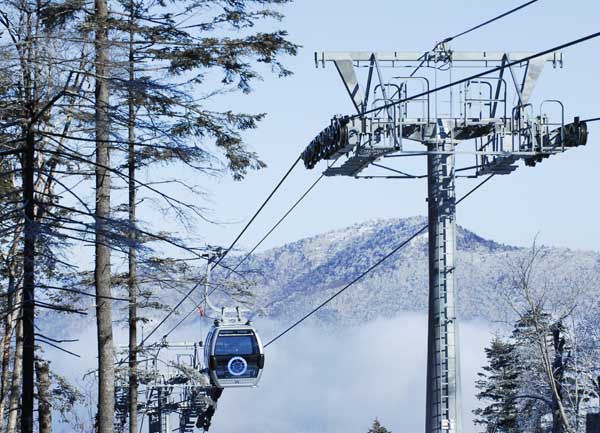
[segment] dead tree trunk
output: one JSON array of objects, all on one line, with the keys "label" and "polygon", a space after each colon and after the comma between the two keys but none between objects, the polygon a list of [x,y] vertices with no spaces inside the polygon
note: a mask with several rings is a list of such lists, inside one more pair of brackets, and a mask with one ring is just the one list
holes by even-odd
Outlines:
[{"label": "dead tree trunk", "polygon": [[563,402],[563,386],[565,369],[564,360],[564,354],[566,342],[563,333],[563,324],[559,322],[552,327],[552,337],[554,358],[552,364],[552,375],[551,379],[554,383],[552,397],[553,412],[552,416],[553,422],[552,433],[563,433],[565,428],[569,428],[568,419],[565,412]]},{"label": "dead tree trunk", "polygon": [[18,320],[16,336],[15,349],[11,382],[10,392],[9,411],[6,433],[15,433],[19,416],[20,407],[19,403],[21,395],[21,379],[23,355],[23,321],[20,317]]},{"label": "dead tree trunk", "polygon": [[99,373],[98,382],[98,433],[114,433],[114,370],[112,320],[111,291],[111,270],[108,228],[108,220],[110,212],[109,103],[108,73],[109,75],[108,16],[107,0],[95,0],[96,31],[95,36],[95,70],[96,74],[95,91],[96,162],[95,169],[96,186],[95,235],[95,269],[96,307]]},{"label": "dead tree trunk", "polygon": [[38,360],[36,363],[37,385],[38,395],[38,411],[39,433],[52,433],[52,418],[51,395],[50,387],[51,385],[49,373],[49,363],[44,361]]},{"label": "dead tree trunk", "polygon": [[[10,365],[11,351],[11,343],[20,310],[21,300],[21,291],[18,289],[17,276],[19,272],[19,261],[17,251],[20,244],[21,230],[19,226],[13,233],[12,244],[7,253],[3,258],[8,275],[7,296],[7,309],[9,312],[4,318],[4,335],[2,341],[2,373],[0,381],[0,431],[3,431],[4,424],[6,403],[9,396]],[[10,189],[14,189],[15,179],[12,177],[4,181]]]}]

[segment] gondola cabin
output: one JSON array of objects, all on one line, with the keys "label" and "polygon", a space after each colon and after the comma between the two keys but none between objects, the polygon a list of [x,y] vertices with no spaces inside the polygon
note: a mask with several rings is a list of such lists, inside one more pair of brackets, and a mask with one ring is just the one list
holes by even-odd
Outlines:
[{"label": "gondola cabin", "polygon": [[208,334],[205,345],[205,360],[212,384],[218,388],[239,387],[252,387],[258,385],[264,365],[264,351],[260,338],[253,327],[248,324],[229,324],[216,321],[214,325]]}]

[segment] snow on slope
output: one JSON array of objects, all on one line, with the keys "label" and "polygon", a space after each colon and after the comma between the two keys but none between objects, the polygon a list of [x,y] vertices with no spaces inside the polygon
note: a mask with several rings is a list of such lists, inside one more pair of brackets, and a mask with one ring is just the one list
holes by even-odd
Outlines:
[{"label": "snow on slope", "polygon": [[[356,277],[424,225],[427,221],[423,216],[403,219],[374,220],[300,240],[266,251],[251,258],[240,269],[249,271],[258,284],[255,290],[257,304],[262,306],[269,317],[291,319],[305,313]],[[378,268],[336,299],[319,313],[320,319],[329,322],[345,322],[370,320],[380,316],[391,317],[402,311],[426,312],[427,292],[427,232],[424,232]],[[462,318],[496,320],[503,314],[508,314],[508,305],[505,298],[511,296],[511,269],[516,261],[528,253],[528,249],[509,246],[485,239],[459,226],[457,234],[458,242],[457,273],[460,313]],[[600,279],[600,253],[546,247],[538,265],[538,274],[551,293],[571,293],[573,286],[597,290]],[[230,258],[230,264],[236,263],[236,258]]]}]

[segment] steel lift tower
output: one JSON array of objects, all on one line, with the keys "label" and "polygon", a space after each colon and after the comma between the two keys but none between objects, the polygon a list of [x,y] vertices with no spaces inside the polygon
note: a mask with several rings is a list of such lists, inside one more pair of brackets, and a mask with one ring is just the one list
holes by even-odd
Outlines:
[{"label": "steel lift tower", "polygon": [[[562,68],[562,53],[554,52],[539,56],[529,53],[481,52],[455,52],[444,42],[428,53],[402,52],[317,52],[315,58],[317,67],[334,63],[357,113],[352,116],[334,116],[330,125],[313,140],[302,155],[306,168],[313,168],[322,159],[331,161],[324,172],[326,176],[350,176],[355,178],[428,179],[429,255],[429,298],[426,412],[426,433],[461,433],[461,409],[456,286],[456,178],[501,175],[513,173],[521,160],[527,166],[534,166],[545,158],[587,143],[587,126],[577,118],[566,125],[563,103],[556,100],[538,100],[535,106],[531,99],[535,84],[546,64]],[[427,159],[427,174],[410,174],[416,167],[408,162],[417,155]],[[477,77],[469,79],[466,73],[477,67]],[[406,163],[410,169],[389,165],[399,161]]]},{"label": "steel lift tower", "polygon": [[[169,433],[173,431],[171,423],[173,415],[178,415],[179,427],[175,429],[182,433],[190,433],[201,429],[207,431],[216,407],[216,402],[221,393],[209,383],[202,360],[202,343],[170,343],[164,340],[154,344],[140,347],[140,353],[143,357],[138,366],[139,387],[138,408],[139,415],[148,418],[147,427],[148,433]],[[115,431],[124,432],[129,415],[128,391],[129,387],[127,369],[119,367],[116,371],[115,398]],[[122,347],[123,354],[127,353],[128,347]]]}]

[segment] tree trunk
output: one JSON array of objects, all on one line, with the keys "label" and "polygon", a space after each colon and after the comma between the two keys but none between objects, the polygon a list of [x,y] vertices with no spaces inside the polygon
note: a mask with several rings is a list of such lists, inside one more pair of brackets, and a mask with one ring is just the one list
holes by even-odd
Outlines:
[{"label": "tree trunk", "polygon": [[6,433],[15,433],[19,416],[19,402],[21,395],[21,378],[23,355],[23,320],[19,319],[17,326],[15,349],[11,382],[8,420]]},{"label": "tree trunk", "polygon": [[2,342],[2,374],[0,380],[0,431],[2,431],[4,416],[4,410],[5,406],[9,380],[9,368],[11,349],[10,343],[14,329],[14,324],[9,315],[5,319],[4,327],[5,331]]},{"label": "tree trunk", "polygon": [[570,423],[563,404],[563,386],[565,369],[564,360],[564,353],[566,342],[564,337],[562,323],[555,324],[552,330],[552,334],[554,358],[552,363],[551,376],[551,380],[553,383],[552,389],[553,403],[553,433],[562,433],[566,430],[571,433]]},{"label": "tree trunk", "polygon": [[[135,106],[134,99],[135,95],[132,88],[130,88],[128,106],[128,178],[129,230],[128,273],[129,307],[129,433],[137,433],[137,394],[138,390],[137,375],[137,287],[136,234],[136,190],[135,177],[136,173],[135,158]],[[129,63],[129,73],[130,85],[132,85],[135,78],[135,64],[134,35],[134,2],[132,1],[130,6]]]},{"label": "tree trunk", "polygon": [[36,237],[34,191],[35,138],[33,131],[33,126],[29,126],[26,131],[26,139],[23,163],[23,195],[25,211],[25,224],[23,258],[23,310],[22,315],[23,337],[23,369],[22,400],[21,433],[33,433],[34,391],[35,330],[34,326],[35,274],[35,249]]},{"label": "tree trunk", "polygon": [[52,433],[52,415],[51,400],[49,368],[48,362],[38,360],[36,363],[37,383],[38,395],[38,411],[39,433]]},{"label": "tree trunk", "polygon": [[114,372],[112,318],[112,307],[109,298],[111,294],[111,271],[108,229],[108,219],[110,215],[109,128],[109,91],[108,87],[109,57],[107,20],[108,16],[107,0],[95,0],[96,33],[95,38],[95,69],[96,73],[95,88],[96,165],[95,170],[96,183],[95,260],[96,315],[97,323],[98,351],[98,433],[114,433]]},{"label": "tree trunk", "polygon": [[[9,370],[11,347],[11,341],[17,321],[17,312],[11,312],[5,318],[5,333],[2,344],[2,370],[0,398],[0,431],[2,431],[2,427],[4,423],[4,414],[9,387]],[[20,304],[21,300],[20,291],[16,291],[16,282],[13,272],[9,272],[8,294],[10,292],[8,307],[9,310]],[[14,267],[14,260],[10,265]]]}]

